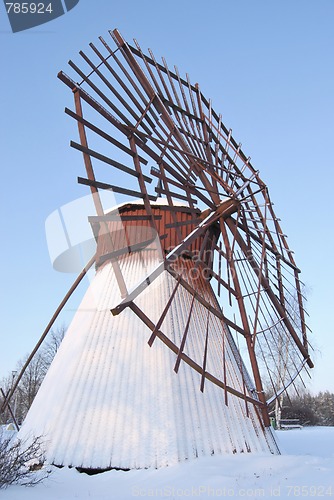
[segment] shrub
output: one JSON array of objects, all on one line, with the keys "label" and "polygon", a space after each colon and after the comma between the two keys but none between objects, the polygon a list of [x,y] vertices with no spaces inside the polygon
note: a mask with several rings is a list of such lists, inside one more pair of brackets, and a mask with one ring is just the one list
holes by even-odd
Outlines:
[{"label": "shrub", "polygon": [[44,480],[49,475],[50,471],[46,470],[43,466],[44,460],[44,455],[41,437],[36,437],[28,444],[19,439],[14,436],[6,437],[5,433],[0,431],[0,489],[5,488],[12,484],[20,484],[26,486],[32,486],[37,484]]}]

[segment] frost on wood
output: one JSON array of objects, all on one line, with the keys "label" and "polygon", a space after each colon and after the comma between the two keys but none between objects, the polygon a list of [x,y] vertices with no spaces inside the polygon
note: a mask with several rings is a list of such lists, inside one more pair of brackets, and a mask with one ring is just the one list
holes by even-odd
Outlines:
[{"label": "frost on wood", "polygon": [[43,469],[44,458],[43,443],[41,437],[34,437],[28,444],[24,441],[15,438],[7,437],[4,433],[0,431],[0,489],[5,488],[13,484],[18,484],[26,486],[33,486],[44,480],[48,476],[48,472]]}]

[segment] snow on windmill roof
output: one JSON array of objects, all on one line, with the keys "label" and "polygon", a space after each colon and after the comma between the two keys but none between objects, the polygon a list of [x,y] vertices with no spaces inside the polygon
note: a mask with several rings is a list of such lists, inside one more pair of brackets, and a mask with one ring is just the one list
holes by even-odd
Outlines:
[{"label": "snow on windmill roof", "polygon": [[[124,202],[122,202],[110,208],[106,209],[104,209],[104,213],[107,214],[121,209],[128,206],[140,206],[144,205],[144,200],[140,198],[137,199]],[[167,198],[159,197],[154,201],[150,201],[150,205],[158,207],[159,206],[169,206],[169,202],[168,202]],[[187,207],[190,206],[186,203],[178,201],[173,200],[173,205],[176,207]]]},{"label": "snow on windmill roof", "polygon": [[[229,394],[227,407],[222,389],[209,382],[206,383],[204,393],[199,392],[200,375],[182,361],[179,374],[174,373],[175,354],[157,338],[150,349],[147,342],[150,334],[148,329],[129,308],[116,317],[111,315],[110,308],[121,299],[111,263],[107,263],[98,271],[73,320],[20,431],[20,437],[43,435],[47,443],[47,460],[57,465],[67,465],[90,469],[120,468],[125,469],[167,466],[194,457],[216,453],[255,452],[276,452],[277,448],[270,429],[262,428],[257,410],[239,398]],[[175,286],[175,279],[166,271],[136,299],[136,304],[156,322],[159,318]],[[179,287],[169,313],[160,327],[175,343],[179,343],[187,321],[187,311],[192,299],[189,291]],[[207,310],[195,300],[185,352],[199,364],[202,358]],[[124,256],[120,261],[122,272],[130,288],[158,263],[149,252],[143,251]],[[208,352],[207,370],[218,376],[222,369],[222,323],[213,315],[209,315],[211,340]],[[243,378],[240,373],[239,359],[235,356],[233,340],[225,329],[227,379],[236,387],[243,391]]]}]

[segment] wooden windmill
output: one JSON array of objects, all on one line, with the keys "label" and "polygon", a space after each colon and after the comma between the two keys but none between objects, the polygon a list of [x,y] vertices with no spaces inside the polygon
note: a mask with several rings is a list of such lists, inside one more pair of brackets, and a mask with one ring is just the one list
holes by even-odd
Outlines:
[{"label": "wooden windmill", "polygon": [[[270,425],[267,405],[295,382],[302,372],[313,366],[309,353],[300,273],[272,205],[267,187],[227,128],[196,85],[169,68],[164,59],[159,64],[151,51],[145,56],[137,42],[131,47],[116,30],[109,33],[115,45],[113,49],[101,36],[99,46],[90,43],[91,55],[80,52],[84,65],[68,63],[77,76],[71,78],[61,71],[58,76],[74,94],[74,109],[65,112],[77,122],[80,140],[70,145],[83,154],[87,177],[78,179],[79,183],[89,186],[94,197],[96,212],[89,220],[98,246],[95,258],[96,275],[90,286],[21,429],[22,434],[44,435],[48,442],[48,460],[53,463],[91,469],[160,467],[198,456],[218,453],[279,452]],[[100,190],[111,190],[125,200],[107,212],[99,199]],[[264,382],[271,392],[271,400],[265,397]]]}]

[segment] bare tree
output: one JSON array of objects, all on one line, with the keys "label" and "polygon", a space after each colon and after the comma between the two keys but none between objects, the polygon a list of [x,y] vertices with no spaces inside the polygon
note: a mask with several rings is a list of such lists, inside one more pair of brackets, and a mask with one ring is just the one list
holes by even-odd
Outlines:
[{"label": "bare tree", "polygon": [[66,333],[66,328],[64,324],[56,330],[51,330],[47,337],[46,343],[42,351],[45,364],[48,369],[52,362],[55,356]]},{"label": "bare tree", "polygon": [[[62,326],[56,330],[51,330],[43,347],[37,352],[28,365],[23,374],[15,393],[11,400],[11,408],[15,419],[20,423],[23,421],[39,389],[49,367],[64,337],[66,330],[65,326]],[[27,356],[18,362],[16,369],[11,375],[2,380],[0,385],[3,389],[6,395],[11,388],[15,377],[12,375],[20,373],[28,357]],[[0,423],[4,424],[12,420],[8,407],[6,407],[4,412],[0,416]]]},{"label": "bare tree", "polygon": [[[273,412],[274,413],[277,426],[280,427],[280,423],[282,416],[283,403],[286,397],[290,398],[290,395],[298,394],[305,385],[300,377],[296,378],[294,382],[289,386],[290,381],[294,378],[301,364],[300,355],[291,336],[286,330],[281,322],[276,322],[271,329],[272,335],[266,337],[267,346],[261,353],[262,360],[266,366],[270,365],[269,379],[265,381],[266,393],[276,396]],[[285,305],[289,320],[297,329],[301,322],[299,304],[297,297],[291,294],[290,302]],[[290,386],[286,391],[281,389]]]},{"label": "bare tree", "polygon": [[[47,371],[47,367],[44,361],[43,353],[38,353],[32,360],[25,371],[19,384],[16,393],[13,398],[12,404],[14,413],[19,422],[22,422],[26,415],[39,389]],[[18,362],[18,371],[21,369],[26,359],[26,358]]]}]

